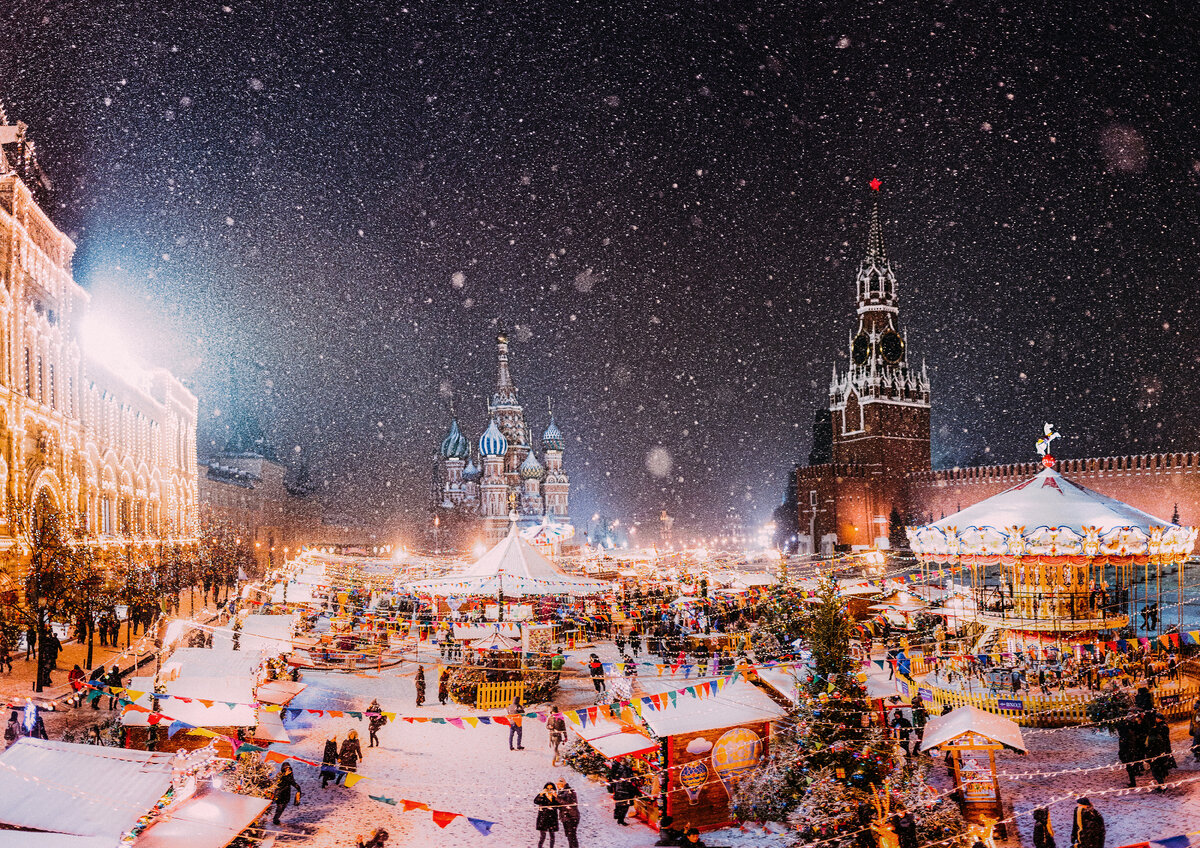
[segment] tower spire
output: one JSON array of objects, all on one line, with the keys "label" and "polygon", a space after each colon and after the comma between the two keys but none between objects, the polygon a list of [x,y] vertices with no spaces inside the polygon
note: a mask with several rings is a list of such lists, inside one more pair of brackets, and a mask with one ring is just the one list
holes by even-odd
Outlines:
[{"label": "tower spire", "polygon": [[886,252],[879,216],[879,201],[874,199],[868,236],[867,253],[867,258],[881,264],[887,261]]}]

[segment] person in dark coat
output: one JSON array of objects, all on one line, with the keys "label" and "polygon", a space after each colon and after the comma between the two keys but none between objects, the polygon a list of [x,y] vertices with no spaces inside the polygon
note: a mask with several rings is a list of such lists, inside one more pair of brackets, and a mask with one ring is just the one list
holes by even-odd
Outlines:
[{"label": "person in dark coat", "polygon": [[1144,755],[1144,733],[1142,721],[1132,716],[1121,721],[1117,726],[1119,759],[1125,766],[1131,788],[1137,786],[1136,779],[1142,772]]},{"label": "person in dark coat", "polygon": [[904,753],[906,759],[910,754],[910,737],[911,723],[905,716],[902,710],[896,710],[893,722],[893,726],[897,740]]},{"label": "person in dark coat", "polygon": [[605,691],[604,667],[597,655],[592,653],[588,665],[589,672],[591,676],[595,691],[599,693]]},{"label": "person in dark coat", "polygon": [[446,705],[449,696],[448,691],[448,685],[449,669],[444,669],[439,673],[438,686],[438,696],[439,704]]},{"label": "person in dark coat", "polygon": [[110,710],[114,709],[119,699],[118,695],[111,690],[122,687],[122,676],[117,665],[114,664],[109,673],[104,679],[104,685],[110,688],[110,694],[108,708]]},{"label": "person in dark coat", "polygon": [[101,693],[100,688],[105,685],[105,668],[101,663],[93,669],[88,679],[87,697],[90,702],[93,710],[98,710]]},{"label": "person in dark coat", "polygon": [[1158,792],[1162,791],[1161,785],[1165,782],[1171,769],[1175,768],[1177,764],[1172,754],[1169,729],[1164,717],[1160,714],[1155,714],[1151,719],[1146,741],[1145,756],[1150,760],[1149,767],[1155,783],[1160,785],[1154,790]]},{"label": "person in dark coat", "polygon": [[281,769],[274,796],[275,810],[272,821],[275,825],[279,825],[282,812],[291,803],[293,790],[295,794],[295,802],[298,806],[301,798],[301,789],[295,778],[290,764],[284,763]]},{"label": "person in dark coat", "polygon": [[568,844],[567,848],[578,848],[577,830],[580,820],[577,794],[564,778],[558,781],[557,793],[559,817]]},{"label": "person in dark coat", "polygon": [[1033,836],[1034,848],[1056,848],[1052,824],[1050,820],[1048,807],[1040,807],[1033,810],[1034,827]]},{"label": "person in dark coat", "polygon": [[1106,830],[1103,818],[1086,797],[1082,797],[1077,800],[1077,805],[1074,812],[1071,840],[1071,848],[1104,848]]},{"label": "person in dark coat", "polygon": [[678,848],[682,843],[684,836],[684,830],[675,826],[674,818],[669,815],[663,815],[659,820],[659,834],[655,846],[666,846],[669,848]]},{"label": "person in dark coat", "polygon": [[1151,712],[1154,708],[1153,699],[1148,687],[1143,686],[1138,689],[1134,699],[1134,706],[1136,711],[1144,713]]},{"label": "person in dark coat", "polygon": [[343,742],[339,752],[339,761],[344,771],[351,772],[356,771],[357,765],[362,758],[361,746],[356,731],[350,730],[346,739]]},{"label": "person in dark coat", "polygon": [[336,785],[340,785],[342,778],[342,772],[338,769],[339,759],[339,750],[336,735],[326,741],[323,752],[321,773],[322,783],[322,788],[326,788],[331,779]]},{"label": "person in dark coat", "polygon": [[559,827],[559,814],[557,806],[558,802],[555,784],[547,782],[543,787],[543,791],[535,797],[534,802],[538,807],[536,823],[536,828],[539,832],[538,848],[542,848],[545,838],[549,834],[549,848],[554,848],[556,834]]},{"label": "person in dark coat", "polygon": [[416,686],[416,706],[420,707],[424,704],[425,700],[426,687],[425,672],[423,665],[419,665],[417,671],[415,684]]},{"label": "person in dark coat", "polygon": [[893,826],[898,839],[899,848],[917,848],[918,844],[916,824],[912,812],[904,811],[898,815],[894,817]]},{"label": "person in dark coat", "polygon": [[625,819],[636,795],[633,779],[629,777],[624,777],[615,782],[613,789],[613,797],[615,802],[614,817],[621,826],[629,826]]},{"label": "person in dark coat", "polygon": [[378,732],[387,722],[387,718],[383,716],[381,708],[377,700],[373,700],[368,709],[369,747],[379,747]]}]

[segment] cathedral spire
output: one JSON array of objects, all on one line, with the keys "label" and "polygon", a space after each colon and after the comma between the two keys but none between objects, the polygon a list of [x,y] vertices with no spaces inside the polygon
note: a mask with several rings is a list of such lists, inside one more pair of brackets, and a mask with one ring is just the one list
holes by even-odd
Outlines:
[{"label": "cathedral spire", "polygon": [[497,384],[497,392],[502,393],[506,390],[510,390],[514,388],[509,370],[508,357],[508,340],[506,334],[501,334],[497,336],[497,352],[498,361]]}]

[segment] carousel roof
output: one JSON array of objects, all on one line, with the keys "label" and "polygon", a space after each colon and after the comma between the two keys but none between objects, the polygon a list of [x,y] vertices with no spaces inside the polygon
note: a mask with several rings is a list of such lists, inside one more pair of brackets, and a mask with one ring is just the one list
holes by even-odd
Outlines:
[{"label": "carousel roof", "polygon": [[1049,466],[1033,477],[1001,493],[936,522],[907,529],[913,552],[920,557],[949,558],[966,555],[1137,556],[1186,556],[1195,544],[1197,529],[1178,526],[1072,482]]},{"label": "carousel roof", "polygon": [[505,597],[519,597],[545,595],[565,595],[582,596],[600,594],[611,590],[611,583],[566,573],[539,552],[514,529],[502,540],[464,571],[435,578],[405,583],[403,588],[409,591],[442,596],[467,595],[496,595],[501,592]]}]

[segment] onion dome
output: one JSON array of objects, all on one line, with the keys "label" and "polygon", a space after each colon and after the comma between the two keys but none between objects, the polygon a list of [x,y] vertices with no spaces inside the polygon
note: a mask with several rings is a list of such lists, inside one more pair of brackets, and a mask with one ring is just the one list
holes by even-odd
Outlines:
[{"label": "onion dome", "polygon": [[479,451],[482,456],[487,457],[505,456],[508,449],[508,441],[498,427],[494,419],[490,423],[488,428],[480,439],[479,444]]},{"label": "onion dome", "polygon": [[524,480],[540,479],[544,476],[545,471],[534,452],[530,451],[525,459],[519,468],[520,477]]},{"label": "onion dome", "polygon": [[469,460],[463,471],[463,478],[469,480],[473,480],[479,476],[481,472],[479,468],[474,464],[473,460]]},{"label": "onion dome", "polygon": [[462,460],[468,459],[470,454],[470,443],[462,434],[458,424],[457,419],[453,419],[450,429],[443,441],[440,450],[441,456],[445,459],[456,458]]},{"label": "onion dome", "polygon": [[563,434],[554,421],[552,416],[550,422],[543,434],[542,439],[543,450],[553,450],[561,452],[565,450],[565,440]]}]

